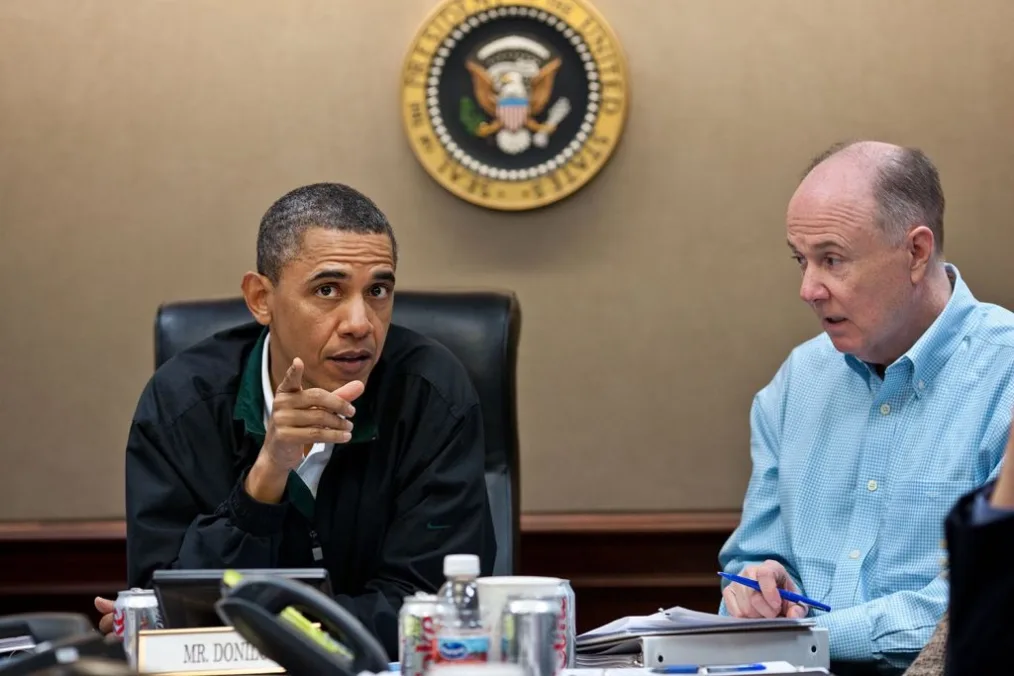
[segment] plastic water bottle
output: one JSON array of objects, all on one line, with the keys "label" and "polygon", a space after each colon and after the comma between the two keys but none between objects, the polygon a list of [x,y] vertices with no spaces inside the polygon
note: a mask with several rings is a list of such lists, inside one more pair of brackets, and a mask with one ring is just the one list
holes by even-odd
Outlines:
[{"label": "plastic water bottle", "polygon": [[434,655],[434,664],[470,664],[487,662],[490,642],[489,634],[482,624],[476,580],[480,572],[479,558],[474,554],[447,555],[444,560],[444,572],[446,580],[438,592],[438,625]]}]

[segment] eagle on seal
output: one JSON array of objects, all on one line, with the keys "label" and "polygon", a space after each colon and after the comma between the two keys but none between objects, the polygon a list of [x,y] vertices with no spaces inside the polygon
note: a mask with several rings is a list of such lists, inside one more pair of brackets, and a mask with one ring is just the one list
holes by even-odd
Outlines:
[{"label": "eagle on seal", "polygon": [[483,66],[471,59],[465,63],[470,73],[475,97],[479,105],[494,120],[481,123],[475,132],[479,137],[486,137],[503,129],[516,133],[523,127],[535,133],[550,134],[556,129],[556,123],[540,123],[533,119],[543,113],[552,94],[555,77],[561,65],[560,58],[554,58],[543,66],[532,78],[527,87],[521,73],[511,70],[500,75],[496,80]]}]

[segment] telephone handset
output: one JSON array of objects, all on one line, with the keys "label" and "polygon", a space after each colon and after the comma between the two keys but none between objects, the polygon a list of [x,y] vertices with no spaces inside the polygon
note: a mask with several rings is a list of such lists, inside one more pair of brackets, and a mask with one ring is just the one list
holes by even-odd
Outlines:
[{"label": "telephone handset", "polygon": [[31,613],[0,617],[0,637],[27,637],[32,645],[24,650],[0,661],[0,676],[19,676],[38,673],[42,671],[55,674],[82,674],[95,669],[98,673],[127,676],[135,672],[128,668],[122,644],[115,636],[104,636],[95,630],[90,620],[84,615],[73,613]]},{"label": "telephone handset", "polygon": [[[356,618],[331,598],[310,586],[295,580],[279,577],[248,575],[232,584],[223,584],[222,598],[215,605],[217,614],[266,657],[280,665],[292,676],[356,676],[363,671],[379,673],[387,670],[388,662],[385,650]],[[313,625],[307,616],[320,622],[320,628]]]}]

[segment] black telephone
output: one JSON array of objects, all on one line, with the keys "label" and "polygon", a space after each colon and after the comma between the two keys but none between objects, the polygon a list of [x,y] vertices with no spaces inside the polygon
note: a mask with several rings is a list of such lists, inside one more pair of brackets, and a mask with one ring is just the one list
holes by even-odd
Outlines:
[{"label": "black telephone", "polygon": [[[215,605],[216,611],[225,624],[230,625],[265,656],[280,665],[290,676],[355,676],[363,671],[378,673],[388,670],[387,654],[380,644],[353,615],[328,596],[306,584],[290,579],[279,577],[249,575],[230,585],[223,584],[222,597]],[[312,626],[314,619],[320,623],[320,628]]]},{"label": "black telephone", "polygon": [[24,639],[25,648],[0,660],[0,676],[19,676],[44,672],[48,674],[73,674],[102,673],[108,675],[126,675],[135,673],[127,665],[122,644],[116,637],[107,637],[95,630],[90,620],[82,614],[70,613],[31,613],[0,617],[0,637],[8,639]]}]

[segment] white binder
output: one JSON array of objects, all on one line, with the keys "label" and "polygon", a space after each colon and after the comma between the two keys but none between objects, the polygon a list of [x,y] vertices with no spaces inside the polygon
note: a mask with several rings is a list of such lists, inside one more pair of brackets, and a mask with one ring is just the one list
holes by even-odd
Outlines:
[{"label": "white binder", "polygon": [[804,626],[797,629],[782,628],[762,631],[736,631],[641,637],[644,668],[677,664],[716,664],[749,663],[771,661],[785,661],[798,667],[830,668],[828,629],[823,627]]}]

